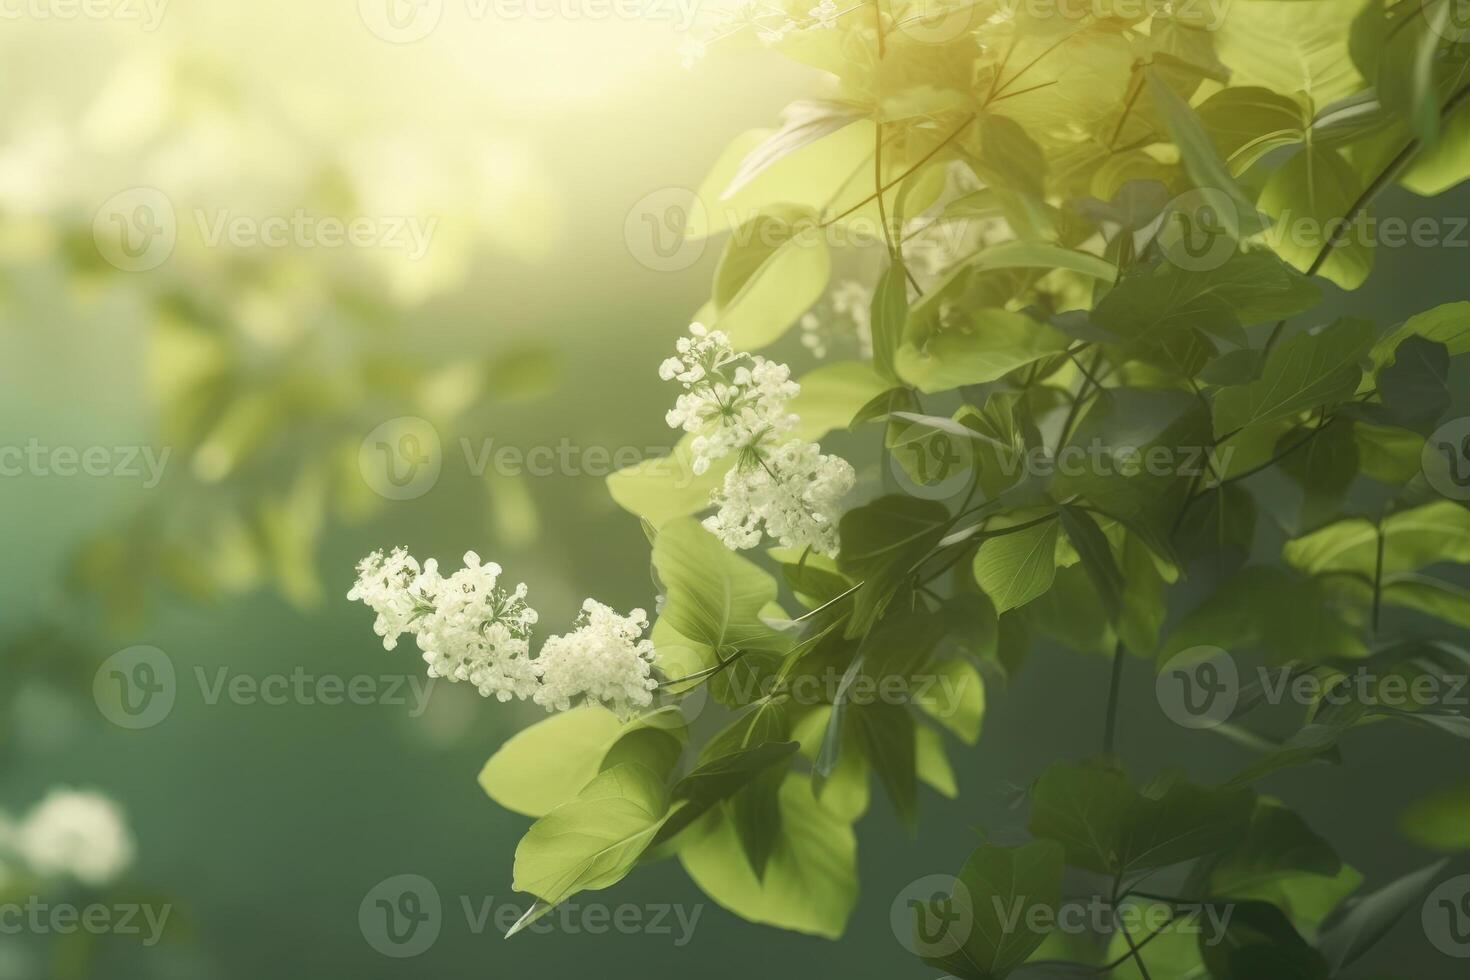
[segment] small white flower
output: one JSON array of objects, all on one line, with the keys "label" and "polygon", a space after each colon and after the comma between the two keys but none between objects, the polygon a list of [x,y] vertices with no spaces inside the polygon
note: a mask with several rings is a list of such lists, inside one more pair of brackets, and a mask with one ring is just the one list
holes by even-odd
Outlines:
[{"label": "small white flower", "polygon": [[68,876],[85,885],[101,888],[115,879],[132,863],[135,852],[134,842],[120,808],[113,800],[99,793],[56,788],[35,806],[14,832],[16,852],[33,872],[44,877]]},{"label": "small white flower", "polygon": [[686,70],[692,70],[706,54],[706,41],[691,34],[686,34],[680,43],[678,50],[681,58],[681,65]]},{"label": "small white flower", "polygon": [[698,434],[691,444],[695,474],[706,472],[710,463],[733,453],[768,443],[792,429],[798,418],[785,410],[789,401],[799,393],[801,387],[791,379],[788,366],[734,352],[725,333],[709,330],[699,323],[691,324],[689,337],[680,338],[676,345],[678,356],[664,361],[659,370],[662,379],[678,381],[685,389],[665,418],[671,428]]},{"label": "small white flower", "polygon": [[533,699],[549,710],[566,710],[579,698],[603,704],[623,717],[651,704],[656,682],[651,675],[654,653],[653,643],[641,637],[649,622],[643,609],[633,609],[626,618],[607,606],[587,598],[573,632],[548,639],[533,663],[542,682]]},{"label": "small white flower", "polygon": [[394,549],[386,559],[382,551],[374,551],[357,565],[358,578],[347,594],[348,600],[361,601],[378,614],[374,624],[374,632],[383,639],[384,649],[395,650],[399,636],[409,631],[414,620],[432,605],[434,592],[439,580],[434,562],[430,561],[422,571],[416,560],[401,547]]},{"label": "small white flower", "polygon": [[530,663],[529,635],[539,616],[526,604],[527,588],[523,583],[509,591],[496,587],[502,568],[494,563],[481,564],[478,554],[467,552],[464,557],[464,567],[442,582],[435,593],[435,604],[417,623],[417,641],[431,677],[441,677],[451,682],[467,681],[474,685],[482,696],[506,700],[531,697],[536,687],[535,672]]},{"label": "small white flower", "polygon": [[840,11],[836,0],[822,0],[819,4],[808,11],[808,15],[816,21],[816,26],[823,29],[832,29],[836,27]]},{"label": "small white flower", "polygon": [[797,25],[790,18],[775,28],[763,25],[757,25],[757,33],[760,41],[770,44],[780,42],[787,34],[796,29]]},{"label": "small white flower", "polygon": [[728,547],[739,551],[760,545],[763,533],[779,541],[784,547],[810,548],[819,553],[835,557],[839,549],[838,525],[842,499],[853,488],[856,478],[852,466],[839,457],[822,454],[817,444],[794,439],[766,456],[732,469],[711,498],[718,511],[702,523]]}]

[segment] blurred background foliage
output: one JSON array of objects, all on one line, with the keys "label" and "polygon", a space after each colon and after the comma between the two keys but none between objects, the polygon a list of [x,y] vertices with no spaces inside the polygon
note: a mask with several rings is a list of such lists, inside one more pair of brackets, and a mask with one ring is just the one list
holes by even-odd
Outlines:
[{"label": "blurred background foliage", "polygon": [[[865,819],[858,926],[839,944],[753,926],[707,905],[688,948],[656,935],[476,935],[460,904],[515,903],[506,857],[528,822],[488,801],[473,778],[486,757],[539,709],[487,704],[465,689],[438,686],[421,718],[404,705],[207,704],[194,674],[421,674],[413,651],[382,652],[342,596],[361,553],[395,542],[452,563],[469,546],[535,585],[543,616],[567,620],[584,594],[623,608],[651,603],[644,541],[636,521],[615,507],[592,464],[548,476],[476,475],[460,446],[667,448],[657,364],[707,294],[715,246],[690,268],[662,273],[639,262],[625,229],[638,201],[667,187],[696,187],[737,132],[774,123],[781,106],[813,88],[813,76],[770,54],[717,53],[685,72],[671,23],[630,20],[476,20],[451,3],[438,30],[417,44],[390,45],[367,30],[352,3],[225,2],[168,6],[156,31],[119,21],[7,19],[0,47],[0,444],[168,449],[162,480],[34,474],[0,478],[0,515],[9,559],[0,582],[0,810],[19,812],[55,784],[96,788],[119,800],[137,839],[137,862],[107,900],[171,902],[175,913],[162,943],[150,949],[127,937],[6,937],[0,945],[0,977],[142,977],[571,975],[595,967],[606,975],[923,975],[885,924],[898,890],[971,849],[975,826],[1003,824],[1015,792],[1048,758],[1091,751],[1108,666],[1043,653],[989,714],[980,748],[957,761],[963,802],[935,800],[921,840],[910,839],[884,810]],[[208,247],[192,217],[197,208],[238,214],[413,215],[438,221],[422,259],[395,250]],[[1345,859],[1368,874],[1414,861],[1412,846],[1383,836],[1394,814],[1371,812],[1337,774],[1308,769],[1273,789],[1334,830]],[[422,958],[396,962],[373,951],[358,929],[358,903],[377,882],[402,872],[430,878],[447,904],[442,937]],[[92,701],[92,677],[106,656],[137,643],[165,650],[181,679],[178,703],[163,724],[139,732],[110,726]],[[1386,322],[1463,296],[1463,252],[1403,249],[1383,251],[1368,287],[1335,307]],[[92,233],[99,206],[137,185],[163,189],[179,214],[179,244],[158,269],[123,273],[101,257]],[[442,477],[425,496],[386,500],[361,476],[358,450],[375,426],[401,415],[430,419],[444,444]],[[1388,800],[1409,798],[1436,761],[1404,757],[1405,736],[1376,732],[1353,761]],[[601,896],[609,903],[707,902],[675,868],[663,864]],[[1169,726],[1152,703],[1125,705],[1124,747],[1134,759],[1162,761]],[[1464,213],[1464,193],[1430,204],[1401,192],[1384,196],[1382,214]],[[1206,741],[1193,764],[1208,770],[1242,750]],[[1421,955],[1415,923],[1378,956]]]}]

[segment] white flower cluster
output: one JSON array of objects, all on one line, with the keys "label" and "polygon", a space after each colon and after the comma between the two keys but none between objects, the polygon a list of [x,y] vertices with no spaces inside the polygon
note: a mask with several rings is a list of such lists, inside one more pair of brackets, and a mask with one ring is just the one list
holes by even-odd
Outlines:
[{"label": "white flower cluster", "polygon": [[859,9],[858,3],[841,10],[836,0],[822,0],[798,20],[781,8],[761,0],[751,0],[731,10],[720,12],[718,20],[703,37],[687,32],[678,47],[684,69],[691,69],[704,57],[709,45],[751,30],[763,44],[777,44],[794,32],[835,29],[843,14]]},{"label": "white flower cluster", "polygon": [[670,427],[697,434],[691,445],[695,473],[705,473],[713,461],[735,453],[738,459],[710,500],[718,511],[703,524],[731,549],[755,548],[766,534],[789,547],[810,547],[823,554],[836,555],[839,545],[837,529],[841,500],[855,483],[855,472],[844,459],[822,454],[819,445],[799,439],[783,439],[800,420],[786,409],[789,401],[801,391],[786,365],[733,351],[727,336],[695,322],[677,344],[677,356],[664,360],[659,373],[664,380],[678,382],[686,389],[666,418]]},{"label": "white flower cluster", "polygon": [[[691,336],[678,339],[678,356],[666,359],[660,367],[660,378],[679,382],[686,390],[665,417],[669,427],[698,434],[692,443],[694,474],[705,474],[712,462],[744,447],[758,445],[792,430],[798,419],[786,411],[787,402],[798,394],[801,387],[791,380],[789,368],[758,356],[750,357],[734,353],[724,332],[710,331],[697,322],[690,327]],[[744,359],[750,363],[733,366]]]},{"label": "white flower cluster", "polygon": [[414,633],[431,677],[471,683],[481,695],[502,701],[531,699],[550,710],[566,710],[577,697],[602,703],[621,714],[650,705],[657,682],[652,679],[653,646],[639,637],[649,624],[642,609],[621,618],[610,608],[588,599],[573,632],[549,639],[534,659],[530,651],[530,633],[540,617],[526,602],[527,588],[523,583],[508,591],[497,584],[502,571],[498,563],[482,563],[476,552],[465,553],[464,567],[445,579],[432,559],[421,565],[401,547],[385,557],[380,550],[358,564],[358,578],[346,597],[366,603],[377,615],[374,629],[391,651],[401,633]]},{"label": "white flower cluster", "polygon": [[873,291],[858,280],[843,280],[834,286],[824,305],[830,305],[830,312],[807,312],[800,321],[802,332],[801,340],[816,359],[826,358],[832,342],[856,339],[858,359],[869,360],[872,356],[871,310]]},{"label": "white flower cluster", "polygon": [[67,877],[89,887],[104,887],[122,874],[134,859],[135,845],[121,810],[115,801],[100,793],[67,789],[53,789],[17,824],[4,823],[0,841],[30,872],[44,878]]},{"label": "white flower cluster", "polygon": [[584,603],[573,632],[548,639],[537,656],[536,665],[542,681],[534,696],[536,702],[551,710],[566,710],[578,696],[605,704],[621,715],[627,715],[631,709],[649,706],[657,682],[651,677],[654,649],[652,642],[641,638],[648,625],[645,610],[635,608],[626,618],[605,605],[588,598]]}]

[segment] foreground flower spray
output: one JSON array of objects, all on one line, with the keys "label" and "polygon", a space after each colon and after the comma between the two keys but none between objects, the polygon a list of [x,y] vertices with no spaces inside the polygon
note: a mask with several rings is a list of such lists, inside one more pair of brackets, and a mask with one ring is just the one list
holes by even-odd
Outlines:
[{"label": "foreground flower spray", "polygon": [[[580,703],[601,704],[624,718],[651,704],[657,688],[654,644],[643,636],[650,624],[643,608],[624,615],[594,599],[586,599],[571,631],[548,638],[533,657],[531,633],[541,617],[527,602],[528,588],[523,582],[510,589],[501,585],[502,566],[467,551],[462,568],[445,578],[432,558],[421,563],[403,548],[369,554],[357,567],[358,577],[346,598],[364,603],[375,612],[374,631],[392,651],[404,633],[413,634],[431,677],[471,684],[482,696],[502,701],[529,700],[552,711],[564,711]],[[830,557],[839,552],[838,527],[842,501],[856,482],[852,466],[840,457],[824,454],[817,443],[789,436],[800,420],[787,406],[801,392],[787,365],[733,350],[726,334],[694,323],[659,370],[660,377],[685,389],[665,418],[670,427],[691,433],[695,474],[706,474],[715,462],[733,458],[732,464],[708,501],[715,511],[703,525],[731,550],[753,549],[768,535],[786,547],[803,548]]]}]

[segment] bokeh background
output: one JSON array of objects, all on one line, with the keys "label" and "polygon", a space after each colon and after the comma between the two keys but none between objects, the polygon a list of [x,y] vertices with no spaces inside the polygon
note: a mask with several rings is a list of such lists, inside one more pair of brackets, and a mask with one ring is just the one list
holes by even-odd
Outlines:
[{"label": "bokeh background", "polygon": [[[63,475],[29,466],[0,480],[0,809],[16,818],[58,785],[99,791],[119,802],[137,846],[127,873],[101,891],[62,890],[53,901],[147,901],[173,909],[162,942],[148,948],[129,936],[0,936],[0,977],[123,978],[621,976],[929,976],[890,929],[890,904],[912,880],[958,867],[982,830],[1004,838],[1022,823],[1011,804],[1047,760],[1096,751],[1108,665],[1041,650],[1012,691],[992,691],[981,745],[957,758],[961,800],[927,797],[919,837],[910,838],[880,803],[860,826],[861,901],[840,944],[747,924],[708,902],[673,863],[658,864],[589,899],[609,905],[677,903],[697,918],[691,941],[650,934],[526,934],[507,941],[463,911],[525,905],[510,889],[511,852],[528,821],[495,806],[475,783],[482,762],[540,709],[483,702],[464,687],[436,686],[421,713],[406,687],[366,705],[212,699],[197,677],[422,677],[414,651],[383,652],[364,609],[343,599],[361,554],[398,543],[452,565],[470,548],[533,585],[543,617],[568,620],[585,594],[622,608],[653,603],[638,521],[616,509],[603,485],[608,453],[653,453],[671,444],[655,367],[705,296],[718,245],[667,259],[653,238],[671,188],[696,187],[728,141],[818,85],[807,72],[757,51],[712,55],[688,70],[680,63],[680,28],[714,8],[647,7],[639,17],[550,2],[519,17],[461,0],[426,3],[437,19],[420,38],[423,10],[367,0],[304,4],[273,0],[120,0],[91,14],[39,0],[0,22],[0,447],[106,447],[118,467],[126,451],[169,453],[156,486],[144,475]],[[1349,767],[1300,770],[1267,785],[1306,815],[1372,883],[1428,859],[1393,835],[1393,805],[1440,781],[1449,765],[1410,731],[1348,739]],[[1385,322],[1465,295],[1465,250],[1382,249],[1370,285],[1334,306]],[[1244,751],[1206,734],[1179,734],[1154,705],[1147,666],[1131,663],[1120,749],[1142,773],[1177,764],[1205,779],[1245,762]],[[445,904],[439,939],[414,960],[383,956],[359,928],[359,905],[380,881],[407,873],[431,880]],[[175,706],[159,723],[133,731],[113,723],[93,692],[106,658],[141,644],[164,652],[178,679]],[[433,226],[421,255],[392,243],[330,248],[300,237],[284,246],[210,239],[217,222],[303,213],[393,231],[392,218]],[[403,499],[364,461],[363,444],[385,421],[423,418],[440,442],[438,478]],[[1406,921],[1373,960],[1420,978],[1459,976]],[[572,447],[544,476],[475,469],[470,452]],[[1389,195],[1384,214],[1466,213],[1464,193],[1432,202]],[[162,193],[174,235],[145,239]]]}]

